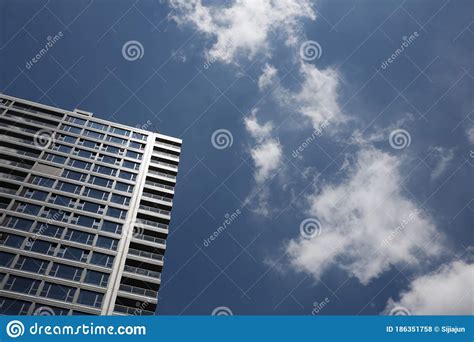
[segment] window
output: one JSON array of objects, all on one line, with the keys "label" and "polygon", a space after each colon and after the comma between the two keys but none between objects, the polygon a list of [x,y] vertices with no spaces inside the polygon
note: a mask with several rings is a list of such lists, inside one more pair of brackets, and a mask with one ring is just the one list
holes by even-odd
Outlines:
[{"label": "window", "polygon": [[134,186],[129,184],[118,182],[117,181],[115,189],[119,191],[127,192],[132,194]]},{"label": "window", "polygon": [[62,300],[68,302],[72,302],[76,290],[73,288],[68,286],[56,284],[54,284],[46,282],[42,290],[40,295],[44,297],[60,300]]},{"label": "window", "polygon": [[95,252],[93,252],[92,257],[90,263],[94,265],[106,267],[110,268],[113,264],[114,258],[113,256],[101,253]]},{"label": "window", "polygon": [[54,263],[49,274],[54,277],[56,277],[75,281],[79,281],[81,277],[82,271],[82,269],[77,267],[62,264]]},{"label": "window", "polygon": [[85,137],[86,136],[100,140],[102,140],[104,138],[104,134],[95,132],[94,131],[86,130],[84,132]]},{"label": "window", "polygon": [[138,170],[140,166],[140,164],[132,162],[125,160],[123,163],[123,167],[129,168],[134,170]]},{"label": "window", "polygon": [[62,141],[73,144],[76,142],[76,138],[74,137],[62,134],[61,133],[58,137],[58,141]]},{"label": "window", "polygon": [[127,141],[127,140],[120,138],[109,135],[107,137],[107,141],[109,141],[117,144],[126,145]]},{"label": "window", "polygon": [[124,136],[128,136],[127,137],[130,135],[130,131],[123,129],[115,127],[111,127],[110,132],[113,133]]},{"label": "window", "polygon": [[118,171],[109,167],[97,165],[95,165],[93,171],[99,173],[106,175],[113,176],[115,176],[117,172]]},{"label": "window", "polygon": [[36,273],[41,274],[45,274],[45,272],[49,263],[48,261],[43,260],[35,258],[20,256],[15,266],[15,268],[23,271]]},{"label": "window", "polygon": [[123,149],[119,149],[119,148],[108,145],[104,145],[103,148],[105,151],[113,154],[120,154],[120,151]]},{"label": "window", "polygon": [[84,196],[101,200],[107,200],[109,193],[103,191],[90,188],[86,188],[84,192]]},{"label": "window", "polygon": [[94,149],[99,149],[100,145],[100,143],[91,141],[90,140],[80,139],[79,140],[78,145]]},{"label": "window", "polygon": [[30,182],[33,184],[49,188],[52,187],[55,181],[54,179],[51,179],[43,177],[37,176],[33,176],[33,177]]},{"label": "window", "polygon": [[67,178],[70,179],[78,181],[85,181],[85,180],[87,177],[87,175],[79,172],[68,170],[64,170],[62,174],[62,176]]},{"label": "window", "polygon": [[99,186],[103,187],[110,188],[112,187],[113,181],[108,179],[96,176],[91,176],[89,180],[89,183]]},{"label": "window", "polygon": [[51,150],[68,154],[72,151],[72,148],[68,146],[59,144],[56,144],[52,146]]},{"label": "window", "polygon": [[24,194],[23,196],[34,200],[44,201],[46,198],[48,194],[48,193],[43,191],[31,189],[25,189]]},{"label": "window", "polygon": [[0,306],[1,314],[4,315],[25,315],[27,314],[32,303],[16,299],[12,299],[4,297],[0,297]]},{"label": "window", "polygon": [[86,120],[74,117],[68,116],[66,120],[69,122],[74,123],[78,125],[82,125],[81,126],[85,125],[86,121]]},{"label": "window", "polygon": [[49,161],[60,164],[64,164],[67,158],[62,156],[57,155],[48,153],[46,153],[43,157],[43,159]]},{"label": "window", "polygon": [[145,146],[144,144],[132,141],[131,141],[129,145],[130,148],[138,149],[140,150],[144,150]]},{"label": "window", "polygon": [[25,294],[29,294],[34,295],[39,287],[40,281],[26,278],[17,276],[10,275],[8,279],[5,284],[4,289]]},{"label": "window", "polygon": [[111,232],[117,234],[121,234],[122,230],[122,225],[120,224],[109,221],[105,221],[104,219],[104,223],[103,221],[101,229],[103,231]]},{"label": "window", "polygon": [[105,125],[90,121],[87,124],[87,126],[98,130],[106,131],[108,127]]},{"label": "window", "polygon": [[84,227],[91,228],[97,228],[98,224],[100,220],[96,219],[92,217],[81,215],[77,215],[78,219],[77,220],[77,224]]},{"label": "window", "polygon": [[25,250],[29,250],[33,252],[50,255],[54,255],[53,254],[56,248],[57,244],[55,244],[37,239],[37,240],[30,241],[26,244],[25,249]]},{"label": "window", "polygon": [[52,194],[49,200],[50,203],[53,203],[57,205],[69,207],[73,207],[75,202],[75,199],[66,196],[60,195]]},{"label": "window", "polygon": [[137,175],[136,174],[124,171],[120,171],[119,177],[126,180],[135,181],[137,177]]},{"label": "window", "polygon": [[126,217],[127,213],[126,211],[122,210],[117,208],[109,207],[107,211],[107,216],[110,216],[116,218],[123,219]]},{"label": "window", "polygon": [[16,207],[16,212],[21,213],[23,213],[31,215],[37,215],[39,212],[41,208],[41,206],[30,204],[20,202]]},{"label": "window", "polygon": [[61,181],[58,181],[57,186],[56,184],[56,189],[61,191],[70,193],[75,194],[79,194],[82,187],[80,185],[76,185],[74,184]]},{"label": "window", "polygon": [[128,197],[115,194],[113,194],[111,200],[114,204],[115,203],[123,205],[128,205],[130,202],[130,198]]},{"label": "window", "polygon": [[100,205],[95,203],[80,200],[79,202],[78,209],[94,213],[99,214],[103,214],[105,207],[104,205]]},{"label": "window", "polygon": [[147,137],[144,135],[136,132],[132,132],[132,137],[139,140],[145,141]]},{"label": "window", "polygon": [[[9,267],[15,257],[15,255],[10,253],[2,252],[0,252],[0,266],[5,267]],[[1,304],[0,307],[1,309]]]},{"label": "window", "polygon": [[78,230],[68,229],[64,238],[64,239],[75,242],[90,245],[92,245],[95,235],[93,234],[88,233],[79,231]]},{"label": "window", "polygon": [[62,227],[45,223],[40,224],[38,223],[36,228],[34,229],[34,233],[41,235],[43,235],[55,238],[60,238],[64,230]]},{"label": "window", "polygon": [[81,304],[98,308],[100,308],[102,305],[103,294],[98,293],[91,291],[81,289],[79,295],[77,302],[77,303]]},{"label": "window", "polygon": [[65,212],[61,210],[49,208],[44,208],[40,216],[55,221],[60,221],[64,222],[68,221],[69,217],[69,213]]},{"label": "window", "polygon": [[111,238],[99,235],[97,239],[96,246],[97,247],[113,250],[115,251],[117,248],[118,244],[118,240]]},{"label": "window", "polygon": [[120,163],[120,159],[106,155],[100,154],[98,160],[99,161],[113,165],[117,165]]},{"label": "window", "polygon": [[85,150],[79,149],[75,149],[73,154],[83,158],[89,159],[93,159],[96,157],[96,153]]},{"label": "window", "polygon": [[74,159],[70,159],[69,163],[67,164],[70,166],[84,170],[90,170],[92,166],[92,164],[90,163]]},{"label": "window", "polygon": [[76,134],[80,134],[80,133],[82,129],[80,128],[74,127],[69,125],[63,124],[62,126],[62,130],[64,130],[64,131]]},{"label": "window", "polygon": [[88,251],[73,247],[67,246],[62,246],[62,247],[58,252],[58,257],[62,257],[66,259],[83,262],[86,262],[88,255]]},{"label": "window", "polygon": [[84,282],[90,284],[99,286],[104,287],[106,287],[108,282],[109,276],[108,274],[100,272],[89,270],[87,270],[86,276]]},{"label": "window", "polygon": [[0,233],[0,245],[2,245],[15,248],[19,248],[21,245],[24,239],[24,237],[16,235],[3,233]]},{"label": "window", "polygon": [[31,228],[34,222],[34,221],[21,218],[13,217],[8,217],[7,220],[8,220],[6,224],[7,227],[19,229],[25,231],[30,231]]},{"label": "window", "polygon": [[127,150],[126,156],[130,158],[135,159],[141,160],[142,158],[142,154],[140,153],[134,152],[129,150],[128,152]]}]

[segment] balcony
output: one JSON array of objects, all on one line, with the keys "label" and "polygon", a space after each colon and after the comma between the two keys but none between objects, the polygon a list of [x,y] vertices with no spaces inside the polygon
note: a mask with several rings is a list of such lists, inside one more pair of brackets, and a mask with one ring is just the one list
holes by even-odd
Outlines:
[{"label": "balcony", "polygon": [[159,272],[148,270],[141,268],[136,267],[127,265],[125,265],[124,270],[126,272],[139,275],[145,276],[153,278],[160,280],[161,278],[161,273]]},{"label": "balcony", "polygon": [[120,291],[135,294],[141,296],[146,296],[151,298],[156,299],[158,294],[158,291],[148,289],[144,289],[139,287],[123,284],[121,284],[119,288]]},{"label": "balcony", "polygon": [[136,221],[136,225],[144,225],[161,229],[168,230],[168,225],[161,223],[149,220],[143,219],[137,219]]},{"label": "balcony", "polygon": [[170,186],[155,182],[147,180],[146,182],[145,180],[145,184],[148,185],[161,188],[172,191],[174,191],[174,187]]},{"label": "balcony", "polygon": [[148,206],[140,204],[139,209],[149,212],[151,212],[159,214],[167,217],[168,218],[169,218],[171,214],[170,211],[161,209]]},{"label": "balcony", "polygon": [[133,248],[129,248],[128,252],[129,254],[138,256],[150,259],[158,260],[159,261],[163,261],[163,255],[149,252],[135,249]]},{"label": "balcony", "polygon": [[120,313],[124,313],[130,315],[144,315],[142,316],[149,315],[155,315],[155,313],[151,311],[138,308],[134,307],[130,307],[117,304],[116,304],[114,308],[114,312]]},{"label": "balcony", "polygon": [[143,196],[149,198],[157,199],[157,200],[169,203],[169,205],[172,205],[172,199],[167,197],[157,195],[145,192],[143,192]]},{"label": "balcony", "polygon": [[172,164],[159,161],[152,159],[151,158],[151,163],[167,167],[174,169],[172,170],[177,170],[178,168],[177,166]]},{"label": "balcony", "polygon": [[148,170],[148,173],[154,175],[166,178],[171,179],[175,181],[176,180],[176,176],[171,175],[161,172],[152,170]]}]

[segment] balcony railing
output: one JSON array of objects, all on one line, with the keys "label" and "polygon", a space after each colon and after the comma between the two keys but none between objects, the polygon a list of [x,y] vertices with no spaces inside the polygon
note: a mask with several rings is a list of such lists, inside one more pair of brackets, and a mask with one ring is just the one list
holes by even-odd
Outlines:
[{"label": "balcony railing", "polygon": [[154,150],[152,155],[159,156],[157,157],[162,156],[170,157],[174,159],[179,160],[179,157],[173,154],[167,153],[162,151],[158,151]]},{"label": "balcony railing", "polygon": [[164,166],[175,169],[176,170],[179,168],[175,165],[168,163],[151,159],[151,163],[152,163]]},{"label": "balcony railing", "polygon": [[141,308],[124,306],[122,305],[116,304],[114,308],[115,313],[116,312],[123,313],[131,315],[154,315],[155,313],[151,311],[142,309]]},{"label": "balcony railing", "polygon": [[148,170],[148,173],[151,174],[167,178],[171,179],[176,180],[176,176],[175,176],[161,172],[152,170]]},{"label": "balcony railing", "polygon": [[172,204],[172,199],[167,197],[162,196],[149,193],[145,192],[143,192],[143,196],[146,197],[156,199],[161,201],[168,202],[171,204]]},{"label": "balcony railing", "polygon": [[149,252],[135,249],[131,248],[129,248],[128,253],[133,255],[137,255],[138,256],[152,259],[160,261],[163,261],[163,255]]},{"label": "balcony railing", "polygon": [[125,265],[124,270],[124,271],[135,274],[142,275],[158,279],[161,279],[161,273],[159,272],[148,270],[141,268],[136,267],[127,265]]},{"label": "balcony railing", "polygon": [[155,182],[147,180],[145,183],[145,184],[157,187],[163,188],[169,190],[174,191],[174,187],[170,186]]},{"label": "balcony railing", "polygon": [[148,297],[155,298],[157,297],[158,291],[156,291],[148,289],[144,289],[139,287],[123,284],[121,284],[119,288],[119,290],[139,295],[143,295]]},{"label": "balcony railing", "polygon": [[155,145],[167,147],[169,147],[173,149],[180,150],[180,147],[170,144],[161,142],[155,141]]},{"label": "balcony railing", "polygon": [[150,226],[162,229],[168,230],[168,225],[153,221],[144,219],[137,219],[136,222],[137,224],[141,224]]},{"label": "balcony railing", "polygon": [[147,211],[156,213],[167,216],[170,216],[170,211],[165,210],[148,206],[144,205],[140,205],[139,208],[140,209]]},{"label": "balcony railing", "polygon": [[166,245],[166,241],[167,240],[155,237],[154,237],[147,235],[139,234],[141,235],[134,235],[133,237],[137,239],[148,241],[161,244],[164,245]]}]

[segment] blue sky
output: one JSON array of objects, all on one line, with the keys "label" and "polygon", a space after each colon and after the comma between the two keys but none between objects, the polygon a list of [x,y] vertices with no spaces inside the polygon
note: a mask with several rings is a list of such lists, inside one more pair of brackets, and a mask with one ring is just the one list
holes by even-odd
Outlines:
[{"label": "blue sky", "polygon": [[[93,112],[95,116],[153,130],[183,139],[183,151],[158,309],[158,314],[210,314],[215,308],[226,307],[235,314],[380,314],[403,308],[414,314],[473,313],[472,259],[474,208],[472,168],[474,164],[473,63],[473,1],[261,1],[71,1],[47,1],[5,0],[0,3],[0,88],[3,93],[67,109],[79,108]],[[40,60],[28,68],[26,64],[59,32],[63,34]],[[122,54],[124,44],[136,40],[143,55],[138,59]],[[216,238],[209,243],[203,242],[216,232]],[[292,152],[302,147],[297,156]]]}]

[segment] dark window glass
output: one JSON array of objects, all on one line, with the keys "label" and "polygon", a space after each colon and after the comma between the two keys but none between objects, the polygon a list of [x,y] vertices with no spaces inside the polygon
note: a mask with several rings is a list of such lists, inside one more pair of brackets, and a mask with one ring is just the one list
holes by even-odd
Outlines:
[{"label": "dark window glass", "polygon": [[97,247],[114,250],[114,252],[117,248],[118,244],[118,240],[111,238],[103,236],[98,236],[96,244]]},{"label": "dark window glass", "polygon": [[61,300],[69,302],[72,302],[74,296],[75,290],[74,288],[68,286],[56,284],[49,283],[45,283],[42,291],[41,292],[41,296],[49,298]]},{"label": "dark window glass", "polygon": [[40,283],[40,281],[26,278],[17,276],[10,275],[8,279],[5,284],[4,288],[11,291],[18,292],[26,294],[31,294],[31,295],[35,294],[37,290]]},{"label": "dark window glass", "polygon": [[99,308],[101,307],[102,303],[103,294],[98,293],[91,291],[81,289],[79,295],[77,302],[81,304]]},{"label": "dark window glass", "polygon": [[44,274],[49,263],[48,261],[43,260],[35,258],[20,256],[15,266],[16,269],[19,269],[24,271],[36,273],[40,274]]},{"label": "dark window glass", "polygon": [[104,221],[101,228],[102,231],[113,232],[111,233],[121,234],[122,229],[122,225],[109,221],[105,221],[104,219]]},{"label": "dark window glass", "polygon": [[90,263],[96,265],[106,267],[112,267],[114,259],[114,257],[109,255],[103,254],[104,253],[93,252],[93,254]]},{"label": "dark window glass", "polygon": [[0,233],[0,245],[3,245],[15,248],[19,248],[21,245],[24,239],[24,237],[16,235],[3,233]]},{"label": "dark window glass", "polygon": [[[0,266],[5,267],[9,267],[15,256],[14,254],[4,252],[0,252]],[[1,310],[1,305],[0,308]]]},{"label": "dark window glass", "polygon": [[50,272],[50,275],[55,277],[72,280],[77,281],[79,281],[81,277],[82,269],[77,267],[62,264],[54,263]]},{"label": "dark window glass", "polygon": [[45,187],[52,187],[55,181],[55,180],[43,177],[38,176],[34,176],[31,181],[31,183],[37,185]]},{"label": "dark window glass", "polygon": [[104,287],[107,286],[109,275],[105,273],[89,270],[88,269],[86,275],[85,279],[85,283]]}]

